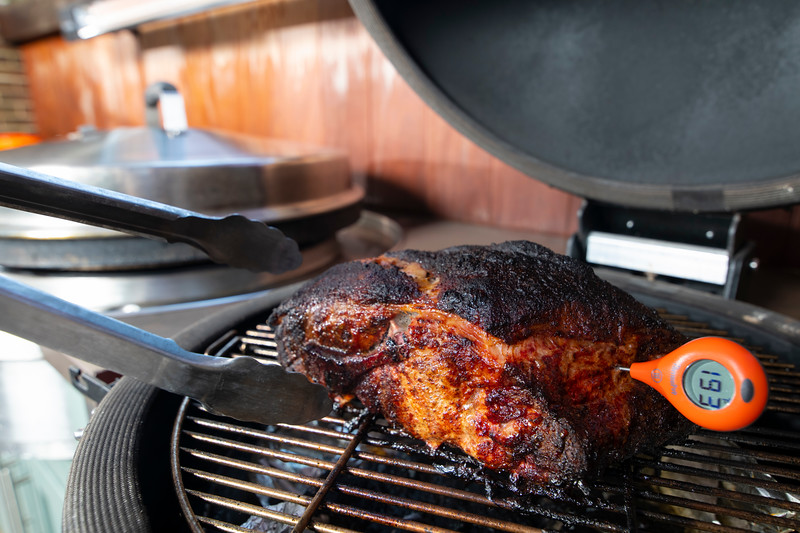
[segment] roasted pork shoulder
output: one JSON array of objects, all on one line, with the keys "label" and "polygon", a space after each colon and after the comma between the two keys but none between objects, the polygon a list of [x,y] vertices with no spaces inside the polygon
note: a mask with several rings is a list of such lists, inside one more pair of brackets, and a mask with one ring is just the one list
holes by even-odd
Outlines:
[{"label": "roasted pork shoulder", "polygon": [[524,494],[544,485],[559,486],[590,478],[640,450],[658,445],[691,429],[690,423],[656,392],[614,368],[662,356],[687,340],[639,302],[596,276],[587,265],[530,242],[517,241],[488,246],[460,246],[436,252],[400,251],[374,258],[337,265],[309,283],[274,310],[269,321],[276,330],[281,363],[290,370],[302,372],[313,381],[325,385],[340,402],[356,396],[365,406],[434,448],[446,444],[456,446],[488,468],[507,477],[509,486]]}]

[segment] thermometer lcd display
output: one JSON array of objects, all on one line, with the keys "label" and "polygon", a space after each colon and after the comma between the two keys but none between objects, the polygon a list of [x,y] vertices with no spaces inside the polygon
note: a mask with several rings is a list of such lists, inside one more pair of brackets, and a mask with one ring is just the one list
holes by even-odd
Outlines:
[{"label": "thermometer lcd display", "polygon": [[686,394],[691,401],[704,409],[713,410],[721,409],[729,403],[735,394],[736,386],[732,374],[721,364],[712,360],[701,360],[693,363],[687,368],[683,380],[683,386]]}]

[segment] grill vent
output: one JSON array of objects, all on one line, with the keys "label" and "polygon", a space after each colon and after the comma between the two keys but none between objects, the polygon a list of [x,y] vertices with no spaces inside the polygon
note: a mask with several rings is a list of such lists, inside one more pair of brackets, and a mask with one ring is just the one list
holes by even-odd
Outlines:
[{"label": "grill vent", "polygon": [[[729,433],[699,432],[680,444],[666,447],[656,456],[637,456],[618,471],[610,472],[590,489],[598,503],[580,508],[557,499],[538,497],[523,503],[498,497],[488,498],[483,484],[465,482],[460,474],[475,468],[471,459],[454,450],[431,455],[423,445],[388,427],[385,421],[355,410],[306,425],[255,426],[211,415],[187,399],[180,410],[173,436],[173,472],[183,509],[196,531],[302,531],[307,528],[321,532],[379,531],[473,531],[532,532],[559,530],[582,531],[633,531],[790,532],[800,528],[800,433],[761,421],[742,431]],[[794,365],[751,345],[767,371],[772,387],[767,419],[800,415],[800,375]],[[277,354],[273,332],[261,322],[220,339],[209,351],[216,355],[231,357],[249,355],[274,363]],[[728,337],[747,346],[747,342],[685,317],[661,311],[663,316],[689,338],[710,335]]]}]

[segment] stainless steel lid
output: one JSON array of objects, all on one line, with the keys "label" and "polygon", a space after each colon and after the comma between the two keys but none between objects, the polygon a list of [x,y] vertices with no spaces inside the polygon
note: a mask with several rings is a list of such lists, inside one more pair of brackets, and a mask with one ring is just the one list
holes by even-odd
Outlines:
[{"label": "stainless steel lid", "polygon": [[[148,86],[145,95],[147,126],[101,131],[86,126],[66,139],[0,152],[0,161],[58,177],[213,216],[238,213],[276,227],[303,246],[322,242],[340,229],[356,222],[360,213],[364,190],[352,182],[347,156],[339,151],[284,141],[224,132],[188,128],[182,98],[173,85],[161,82]],[[0,265],[5,267],[62,270],[126,270],[204,262],[206,258],[188,246],[148,240],[105,229],[0,207]]]},{"label": "stainless steel lid", "polygon": [[[83,130],[71,139],[28,146],[0,153],[1,161],[48,174],[211,215],[239,212],[270,223],[275,223],[318,214],[358,203],[364,193],[352,183],[347,158],[340,152],[308,147],[286,142],[204,130],[190,129],[175,137],[156,127],[119,128],[111,131]],[[89,238],[120,236],[116,232],[3,208],[0,212],[0,237],[38,239]]]}]

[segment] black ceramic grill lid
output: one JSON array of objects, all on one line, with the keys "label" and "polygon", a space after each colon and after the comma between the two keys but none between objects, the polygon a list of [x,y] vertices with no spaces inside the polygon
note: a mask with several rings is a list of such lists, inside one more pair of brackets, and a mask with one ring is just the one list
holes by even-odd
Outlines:
[{"label": "black ceramic grill lid", "polygon": [[686,211],[731,211],[784,205],[800,201],[800,5],[796,1],[702,0],[641,1],[505,0],[500,2],[448,0],[350,0],[354,11],[394,66],[424,101],[462,133],[494,155],[536,179],[582,197],[633,207]]}]

